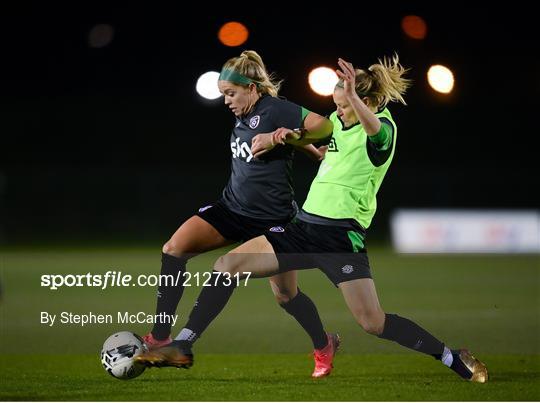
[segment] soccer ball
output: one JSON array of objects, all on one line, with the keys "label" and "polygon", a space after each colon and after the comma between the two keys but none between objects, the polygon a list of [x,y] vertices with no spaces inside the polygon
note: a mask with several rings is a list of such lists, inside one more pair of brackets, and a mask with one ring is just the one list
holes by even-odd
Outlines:
[{"label": "soccer ball", "polygon": [[123,331],[114,334],[107,338],[103,346],[101,353],[101,362],[105,370],[114,377],[120,379],[132,379],[142,374],[145,370],[145,366],[134,361],[134,357],[148,350],[141,337],[129,331]]}]

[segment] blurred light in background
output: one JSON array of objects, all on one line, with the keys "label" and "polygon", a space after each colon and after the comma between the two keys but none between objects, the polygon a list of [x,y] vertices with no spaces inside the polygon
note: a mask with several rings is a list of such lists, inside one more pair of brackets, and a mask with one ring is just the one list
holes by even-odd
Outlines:
[{"label": "blurred light in background", "polygon": [[197,81],[196,86],[196,90],[199,95],[204,98],[212,100],[220,97],[221,95],[217,83],[218,83],[219,73],[214,71],[210,71],[205,73],[201,75]]},{"label": "blurred light in background", "polygon": [[110,44],[113,39],[114,35],[114,29],[111,25],[107,24],[98,24],[91,28],[88,34],[88,43],[90,47],[95,48],[102,48]]},{"label": "blurred light in background", "polygon": [[414,15],[408,15],[403,18],[401,24],[402,29],[406,35],[411,38],[420,40],[425,38],[427,33],[427,26],[425,22],[421,17]]},{"label": "blurred light in background", "polygon": [[429,68],[427,75],[429,84],[435,91],[446,94],[451,92],[454,86],[454,76],[451,70],[444,66],[440,65],[434,65]]},{"label": "blurred light in background", "polygon": [[338,77],[334,70],[327,67],[318,67],[311,71],[308,78],[309,84],[312,90],[316,93],[323,96],[328,96],[333,94],[334,88],[338,81]]},{"label": "blurred light in background", "polygon": [[218,37],[221,43],[227,46],[233,47],[242,45],[248,38],[249,34],[248,30],[244,24],[237,22],[228,22],[221,27],[218,33]]}]

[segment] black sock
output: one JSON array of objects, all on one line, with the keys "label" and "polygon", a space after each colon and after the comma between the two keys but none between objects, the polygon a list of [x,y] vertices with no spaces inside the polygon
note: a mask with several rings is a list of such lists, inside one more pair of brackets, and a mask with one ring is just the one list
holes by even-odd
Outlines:
[{"label": "black sock", "polygon": [[295,318],[308,334],[311,338],[315,349],[322,349],[329,343],[316,307],[312,300],[298,289],[297,295],[292,299],[286,303],[280,305],[283,309]]},{"label": "black sock", "polygon": [[471,378],[473,374],[464,363],[461,359],[460,356],[460,351],[458,350],[452,350],[453,361],[450,367],[453,370],[464,379],[471,379]]},{"label": "black sock", "polygon": [[393,341],[403,346],[426,354],[431,355],[435,358],[440,360],[444,350],[445,344],[415,323],[407,319],[394,314],[385,314],[385,323],[383,332],[378,337]]},{"label": "black sock", "polygon": [[[161,284],[158,288],[158,292],[156,308],[156,315],[163,314],[174,315],[184,290],[183,284],[184,280],[183,275],[186,269],[187,258],[178,258],[174,256],[162,253],[162,263],[160,275],[163,276],[165,275],[173,277],[173,281],[169,278],[166,285],[164,277],[161,277]],[[166,339],[170,335],[171,329],[171,323],[165,320],[164,323],[156,322],[151,332],[154,338],[158,340]]]},{"label": "black sock", "polygon": [[189,316],[188,321],[183,329],[189,329],[190,336],[189,339],[189,344],[192,344],[204,331],[208,326],[218,315],[226,305],[236,286],[236,279],[225,276],[219,272],[213,271],[212,276],[219,276],[218,280],[214,282],[214,277],[212,279],[211,286],[203,287]]}]

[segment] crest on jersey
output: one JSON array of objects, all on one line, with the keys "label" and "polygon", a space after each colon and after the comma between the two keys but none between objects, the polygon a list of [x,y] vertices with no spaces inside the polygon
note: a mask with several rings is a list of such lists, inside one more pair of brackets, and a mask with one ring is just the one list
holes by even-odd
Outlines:
[{"label": "crest on jersey", "polygon": [[256,115],[251,118],[249,122],[249,126],[252,130],[253,129],[257,128],[260,122],[260,115]]}]

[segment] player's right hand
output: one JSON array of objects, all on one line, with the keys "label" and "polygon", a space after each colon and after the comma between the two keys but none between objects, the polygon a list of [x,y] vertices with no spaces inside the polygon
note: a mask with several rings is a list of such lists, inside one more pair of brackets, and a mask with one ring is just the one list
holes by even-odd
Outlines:
[{"label": "player's right hand", "polygon": [[317,150],[319,154],[318,162],[319,161],[325,160],[324,159],[329,147],[328,145],[324,145],[319,147],[318,146]]}]

